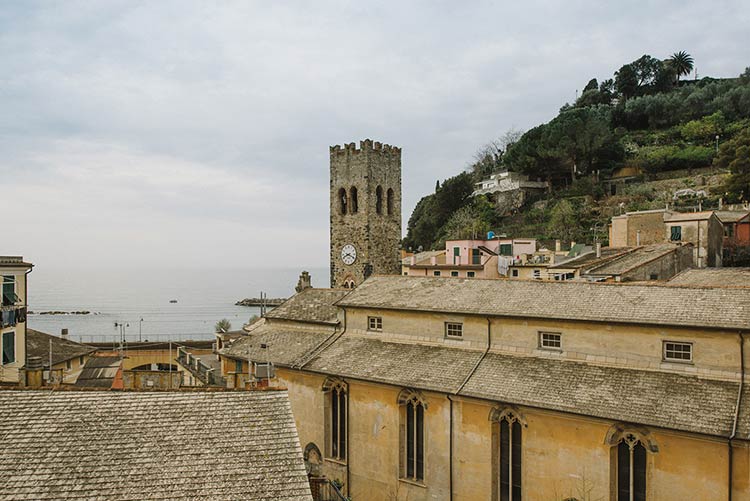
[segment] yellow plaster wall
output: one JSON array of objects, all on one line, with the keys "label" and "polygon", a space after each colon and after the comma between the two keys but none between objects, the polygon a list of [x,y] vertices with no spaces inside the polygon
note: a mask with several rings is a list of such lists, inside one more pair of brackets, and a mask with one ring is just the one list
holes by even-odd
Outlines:
[{"label": "yellow plaster wall", "polygon": [[[735,380],[739,367],[739,342],[736,333],[727,331],[716,331],[691,328],[643,326],[638,325],[496,317],[491,319],[491,332],[493,351],[584,361],[606,365],[665,370]],[[485,349],[487,344],[487,319],[479,316],[353,308],[347,310],[347,333],[394,341],[449,345],[453,347],[472,349]],[[693,342],[693,363],[663,362],[663,341]],[[562,351],[555,352],[538,348],[540,331],[561,333],[562,337]],[[445,339],[445,322],[463,322],[463,340]],[[370,315],[383,318],[383,332],[367,331],[367,319]]]},{"label": "yellow plaster wall", "polygon": [[[423,487],[399,479],[399,409],[397,402],[400,387],[348,380],[349,388],[349,434],[348,461],[350,469],[351,494],[354,499],[381,500],[428,500],[449,498],[450,404],[445,395],[429,392],[423,393],[429,406],[425,414],[425,481]],[[607,500],[614,485],[611,476],[611,447],[604,441],[614,421],[521,407],[518,411],[524,420],[522,458],[524,499],[561,500],[567,497]],[[669,501],[692,499],[723,499],[727,488],[727,448],[725,440],[654,429],[649,436],[659,448],[658,453],[648,453],[647,498]],[[492,402],[454,397],[454,423],[453,488],[455,501],[490,499],[492,485],[492,422],[488,419],[493,406],[500,405]],[[293,412],[303,449],[312,442],[325,454],[324,395],[322,388],[326,376],[279,368],[279,382],[288,388]],[[735,448],[735,499],[750,499],[748,468],[750,457],[747,442],[737,442]],[[345,464],[324,459],[322,471],[329,478],[346,482]],[[581,497],[582,491],[588,491],[590,498]]]}]

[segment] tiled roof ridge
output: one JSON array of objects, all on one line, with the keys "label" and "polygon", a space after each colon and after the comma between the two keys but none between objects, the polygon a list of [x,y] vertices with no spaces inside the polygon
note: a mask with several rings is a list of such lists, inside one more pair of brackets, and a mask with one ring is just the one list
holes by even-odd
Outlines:
[{"label": "tiled roof ridge", "polygon": [[202,387],[157,388],[130,388],[122,389],[103,387],[95,387],[68,385],[46,386],[41,387],[17,386],[8,386],[0,385],[0,391],[42,391],[50,393],[69,392],[140,393],[154,394],[157,393],[225,393],[242,392],[255,393],[288,391],[288,388],[282,386],[270,387],[259,387],[250,389],[240,388],[227,388],[218,386]]},{"label": "tiled roof ridge", "polygon": [[[655,283],[651,281],[647,282],[601,282],[579,281],[561,281],[530,279],[502,279],[482,277],[475,277],[477,278],[465,279],[474,282],[524,283],[534,283],[543,286],[567,286],[571,287],[576,286],[586,286],[609,287],[615,288],[620,287],[659,287],[667,289],[679,288],[698,289],[715,289],[716,287],[701,285],[669,285],[669,282],[665,282]],[[381,274],[375,274],[370,277],[406,279],[413,280],[456,280],[456,277],[411,276],[405,276]],[[350,294],[345,297],[333,304],[337,304],[350,295]],[[682,271],[687,271],[694,268],[692,268]],[[352,306],[344,304],[347,307]],[[356,292],[356,288],[352,291]]]}]

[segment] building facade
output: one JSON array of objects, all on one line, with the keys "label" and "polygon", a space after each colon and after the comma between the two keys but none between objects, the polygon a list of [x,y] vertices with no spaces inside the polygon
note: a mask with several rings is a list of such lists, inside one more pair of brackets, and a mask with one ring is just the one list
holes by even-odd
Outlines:
[{"label": "building facade", "polygon": [[290,298],[281,315],[221,352],[224,365],[252,376],[248,361],[270,359],[277,365],[277,383],[287,387],[303,449],[319,451],[315,469],[340,482],[354,499],[392,500],[561,499],[654,500],[725,499],[730,491],[736,500],[750,497],[750,396],[742,367],[748,324],[735,313],[750,309],[750,297],[730,290],[665,286],[487,280],[446,280],[412,277],[372,277],[346,296],[319,291]]},{"label": "building facade", "polygon": [[722,266],[722,249],[724,237],[724,227],[714,211],[709,211],[686,213],[675,212],[665,209],[625,213],[627,214],[613,217],[609,229],[610,247],[640,246],[648,244],[669,243],[689,243],[693,245],[693,265],[698,268]]},{"label": "building facade", "polygon": [[1,303],[0,308],[0,383],[23,383],[24,376],[23,371],[26,361],[27,277],[34,265],[23,261],[21,256],[0,256]]},{"label": "building facade", "polygon": [[330,147],[330,259],[331,287],[352,288],[362,283],[371,274],[400,274],[401,265],[399,251],[401,236],[401,148],[366,139],[360,142],[359,149],[352,143]]}]

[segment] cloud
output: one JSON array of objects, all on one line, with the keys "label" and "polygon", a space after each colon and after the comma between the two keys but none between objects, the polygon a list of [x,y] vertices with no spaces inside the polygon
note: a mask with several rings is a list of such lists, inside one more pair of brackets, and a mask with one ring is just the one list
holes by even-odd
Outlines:
[{"label": "cloud", "polygon": [[390,2],[374,5],[352,2],[96,2],[7,2],[0,7],[0,150],[0,177],[5,201],[29,222],[2,252],[16,252],[56,266],[82,260],[103,265],[199,265],[220,262],[227,266],[325,265],[328,252],[328,145],[370,138],[403,147],[404,224],[419,198],[433,189],[435,181],[459,173],[479,146],[512,127],[525,129],[550,119],[591,77],[608,78],[620,65],[648,53],[660,58],[680,49],[691,52],[702,75],[733,76],[750,63],[744,59],[750,9],[742,2],[636,2],[624,7],[592,2],[526,2],[520,3]]}]

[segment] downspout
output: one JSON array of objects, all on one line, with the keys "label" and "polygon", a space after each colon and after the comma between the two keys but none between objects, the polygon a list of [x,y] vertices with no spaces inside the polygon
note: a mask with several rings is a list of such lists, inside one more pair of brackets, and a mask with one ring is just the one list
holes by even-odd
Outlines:
[{"label": "downspout", "polygon": [[[349,476],[349,461],[351,461],[351,457],[349,455],[349,428],[351,428],[351,423],[349,411],[349,402],[352,391],[347,381],[346,386],[346,495],[350,500],[352,497],[352,487],[350,483],[351,479]],[[343,329],[346,330],[346,323]]]},{"label": "downspout", "polygon": [[453,401],[450,394],[446,395],[449,402],[449,470],[449,497],[450,501],[454,500],[453,499],[453,431],[454,426],[453,423]]},{"label": "downspout", "polygon": [[[450,500],[452,501],[453,497],[453,430],[454,426],[453,413],[453,400],[449,393],[447,397],[450,403],[449,410],[450,414],[449,427],[449,484]],[[484,352],[457,390],[452,395],[458,395],[475,372],[488,353],[491,347],[491,321],[489,317],[487,317],[487,346]]]},{"label": "downspout", "polygon": [[745,373],[744,354],[744,332],[739,332],[740,344],[740,373],[741,377],[739,387],[736,404],[736,406],[731,435],[728,439],[728,501],[732,501],[733,475],[733,446],[732,441],[736,436],[743,390]]}]

